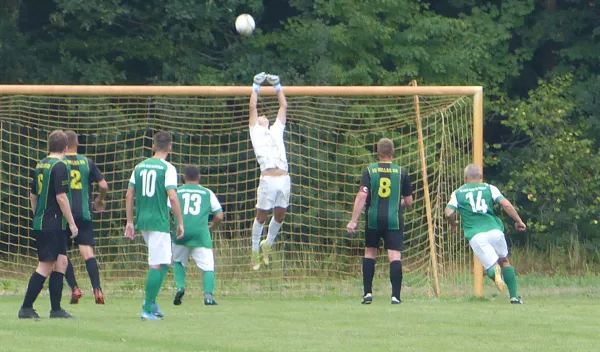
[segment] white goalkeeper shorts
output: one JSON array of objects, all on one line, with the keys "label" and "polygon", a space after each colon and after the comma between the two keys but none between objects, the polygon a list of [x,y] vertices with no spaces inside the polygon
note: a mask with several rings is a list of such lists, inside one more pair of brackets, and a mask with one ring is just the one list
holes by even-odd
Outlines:
[{"label": "white goalkeeper shorts", "polygon": [[181,245],[173,244],[173,258],[174,262],[179,262],[185,267],[187,266],[189,257],[191,256],[200,270],[204,271],[214,271],[214,267],[215,267],[213,250],[211,248],[199,247],[190,247]]},{"label": "white goalkeeper shorts", "polygon": [[270,210],[275,207],[282,208],[286,208],[289,206],[289,202],[291,190],[290,174],[279,176],[261,176],[257,193],[257,201],[256,208],[264,210]]},{"label": "white goalkeeper shorts", "polygon": [[486,270],[495,265],[500,258],[504,258],[508,256],[508,250],[506,240],[503,232],[499,230],[492,230],[485,232],[479,233],[472,237],[469,242],[473,251],[482,263]]},{"label": "white goalkeeper shorts", "polygon": [[171,264],[172,253],[171,242],[171,236],[168,232],[150,231],[141,231],[145,242],[148,248],[148,265],[154,265]]}]

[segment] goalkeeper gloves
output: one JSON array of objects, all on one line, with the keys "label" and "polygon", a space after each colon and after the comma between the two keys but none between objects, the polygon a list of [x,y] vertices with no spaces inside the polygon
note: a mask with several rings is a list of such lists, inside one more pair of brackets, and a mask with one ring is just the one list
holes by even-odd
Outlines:
[{"label": "goalkeeper gloves", "polygon": [[278,93],[281,89],[280,79],[279,76],[270,74],[267,76],[267,80],[269,84],[273,85],[273,86]]},{"label": "goalkeeper gloves", "polygon": [[254,77],[253,84],[253,91],[258,92],[260,88],[262,83],[264,82],[267,77],[268,76],[264,73],[266,72],[262,72],[258,74],[257,73]]}]

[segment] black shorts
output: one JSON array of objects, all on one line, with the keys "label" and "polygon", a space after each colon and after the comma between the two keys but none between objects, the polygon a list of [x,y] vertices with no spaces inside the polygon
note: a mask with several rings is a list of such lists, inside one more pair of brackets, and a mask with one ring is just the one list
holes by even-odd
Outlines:
[{"label": "black shorts", "polygon": [[65,235],[65,230],[33,230],[31,234],[35,241],[39,262],[55,262],[60,254],[66,255],[67,249],[66,250],[67,243]]},{"label": "black shorts", "polygon": [[73,241],[77,245],[85,245],[94,246],[95,244],[94,235],[93,222],[88,220],[75,220],[76,225],[78,228],[78,236],[72,240],[70,239],[71,233],[70,229],[67,228],[66,232],[67,236],[68,248],[71,249]]},{"label": "black shorts", "polygon": [[404,244],[403,231],[399,230],[387,230],[365,229],[365,247],[379,248],[380,244],[380,239],[384,239],[384,248],[387,249],[396,250],[400,251],[404,249]]}]

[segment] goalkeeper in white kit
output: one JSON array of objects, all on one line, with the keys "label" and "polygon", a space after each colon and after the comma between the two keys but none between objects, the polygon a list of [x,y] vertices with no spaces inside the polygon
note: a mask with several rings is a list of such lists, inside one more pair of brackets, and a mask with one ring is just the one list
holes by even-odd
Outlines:
[{"label": "goalkeeper in white kit", "polygon": [[[269,265],[269,253],[283,222],[289,203],[291,185],[283,136],[286,122],[287,100],[281,88],[279,76],[262,73],[255,75],[249,106],[249,128],[251,140],[257,160],[260,166],[261,173],[259,185],[257,192],[256,217],[252,226],[252,257],[251,264],[254,270],[260,269],[261,261],[261,255],[260,250],[262,249],[262,261],[265,265]],[[263,115],[259,116],[257,110],[258,94],[262,84],[265,80],[275,88],[279,104],[279,108],[276,119],[272,126],[269,126],[269,120]],[[273,210],[273,216],[268,226],[267,238],[261,241],[263,229],[267,215],[270,210]]]}]

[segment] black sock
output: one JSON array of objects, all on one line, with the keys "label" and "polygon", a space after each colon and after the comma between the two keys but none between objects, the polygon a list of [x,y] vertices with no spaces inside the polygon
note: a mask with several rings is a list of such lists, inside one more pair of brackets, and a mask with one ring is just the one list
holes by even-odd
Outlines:
[{"label": "black sock", "polygon": [[33,304],[39,295],[47,278],[35,271],[31,276],[29,281],[24,299],[22,306],[24,308],[33,308]]},{"label": "black sock", "polygon": [[400,260],[390,262],[390,280],[392,287],[392,296],[400,300],[400,294],[403,276],[402,269],[402,264]]},{"label": "black sock", "polygon": [[53,271],[50,276],[49,285],[49,289],[51,305],[51,309],[54,311],[57,311],[61,309],[61,303],[63,286],[64,274],[59,272]]},{"label": "black sock", "polygon": [[99,271],[96,259],[97,258],[93,257],[88,259],[85,262],[87,271],[90,278],[91,284],[94,289],[98,288],[99,289],[101,288],[100,283]]},{"label": "black sock", "polygon": [[375,259],[369,258],[363,258],[362,262],[363,280],[364,294],[372,293],[372,284],[375,271],[375,263],[376,263]]},{"label": "black sock", "polygon": [[74,270],[72,263],[69,258],[67,258],[68,262],[68,266],[67,266],[65,274],[65,278],[70,288],[72,289],[78,286],[78,284],[75,277]]}]

